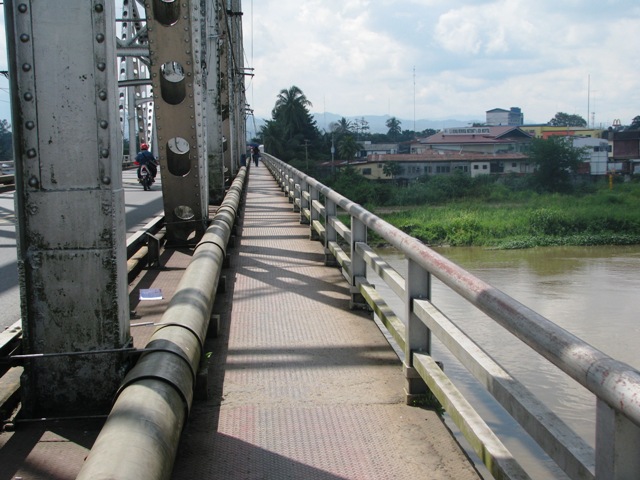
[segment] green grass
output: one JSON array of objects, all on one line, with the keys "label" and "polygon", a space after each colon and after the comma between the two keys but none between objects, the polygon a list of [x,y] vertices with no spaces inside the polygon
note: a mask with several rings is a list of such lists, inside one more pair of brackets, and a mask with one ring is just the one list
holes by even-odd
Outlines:
[{"label": "green grass", "polygon": [[640,244],[640,184],[617,184],[613,190],[601,188],[592,193],[579,195],[540,194],[529,191],[514,192],[499,199],[490,196],[479,200],[462,199],[441,204],[423,205],[396,213],[379,215],[385,220],[429,245],[480,246],[503,248],[527,248],[536,246],[571,245]]}]

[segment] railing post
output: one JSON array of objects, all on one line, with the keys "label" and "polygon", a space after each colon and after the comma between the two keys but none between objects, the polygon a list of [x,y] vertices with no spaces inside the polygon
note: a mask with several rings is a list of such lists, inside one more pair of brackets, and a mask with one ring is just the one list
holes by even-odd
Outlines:
[{"label": "railing post", "polygon": [[359,289],[357,279],[359,277],[366,279],[366,263],[362,255],[357,252],[356,243],[367,243],[367,230],[366,226],[362,221],[351,215],[351,234],[350,257],[351,261],[350,278],[350,309],[361,308],[367,308],[367,304]]},{"label": "railing post", "polygon": [[278,170],[278,180],[279,186],[283,194],[286,190],[286,172],[284,168],[280,167]]},{"label": "railing post", "polygon": [[325,228],[326,233],[324,245],[325,257],[325,266],[336,266],[337,262],[330,249],[330,242],[336,242],[337,238],[337,233],[332,223],[331,218],[335,218],[337,214],[337,210],[335,202],[328,198],[326,198],[325,211]]},{"label": "railing post", "polygon": [[309,190],[310,196],[309,206],[310,210],[310,240],[319,240],[319,236],[318,232],[314,229],[314,222],[319,220],[320,216],[318,211],[315,207],[315,203],[319,203],[320,199],[320,194],[318,189],[311,186]]},{"label": "railing post", "polygon": [[293,212],[301,212],[302,210],[301,206],[302,198],[302,182],[297,175],[294,175],[292,180],[293,188],[293,194],[292,198],[293,208]]},{"label": "railing post", "polygon": [[291,171],[290,169],[286,177],[287,186],[285,190],[286,195],[289,203],[294,203],[295,191],[295,181],[294,176]]},{"label": "railing post", "polygon": [[310,209],[309,194],[309,187],[307,183],[304,179],[301,179],[300,184],[300,224],[309,224],[310,222],[309,218],[306,215],[306,211]]},{"label": "railing post", "polygon": [[612,408],[601,399],[597,399],[596,416],[596,479],[619,480],[636,478],[640,469],[640,456],[637,451],[640,444],[640,428],[623,415]]},{"label": "railing post", "polygon": [[405,288],[405,312],[406,332],[405,357],[403,368],[406,380],[405,387],[406,401],[409,406],[415,397],[427,392],[428,388],[413,366],[413,360],[412,353],[417,352],[431,354],[431,333],[428,327],[413,313],[413,299],[431,299],[431,275],[411,259],[407,259],[408,264]]}]

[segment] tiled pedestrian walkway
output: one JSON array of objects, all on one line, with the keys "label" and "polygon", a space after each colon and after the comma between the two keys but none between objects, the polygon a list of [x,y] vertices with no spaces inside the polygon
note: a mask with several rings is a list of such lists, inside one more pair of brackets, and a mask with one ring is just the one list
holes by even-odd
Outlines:
[{"label": "tiled pedestrian walkway", "polygon": [[[399,361],[367,313],[349,310],[348,286],[338,269],[323,266],[324,253],[320,242],[309,241],[309,228],[303,225],[263,164],[251,168],[246,203],[235,248],[229,249],[230,267],[224,271],[226,288],[213,306],[221,321],[221,334],[205,344],[209,357],[207,383],[196,385],[196,398],[182,436],[172,476],[174,480],[294,479],[298,480],[377,479],[477,479],[478,475],[436,413],[404,405],[402,368]],[[24,479],[71,480],[78,474],[104,419],[62,421],[21,423],[15,432],[0,432],[0,480]],[[142,349],[165,310],[191,257],[188,251],[166,250],[161,257],[161,269],[148,271],[131,288],[132,330],[135,346]],[[164,299],[138,302],[139,288],[160,288]]]},{"label": "tiled pedestrian walkway", "polygon": [[222,309],[222,335],[208,346],[212,353],[210,369],[211,399],[195,404],[183,437],[173,473],[173,479],[451,479],[478,478],[477,474],[436,413],[404,405],[402,366],[368,313],[349,310],[348,286],[338,269],[324,266],[323,245],[309,240],[309,227],[302,224],[264,165],[251,168],[239,243],[231,255],[232,267],[227,277],[227,296],[233,299],[230,309]]}]

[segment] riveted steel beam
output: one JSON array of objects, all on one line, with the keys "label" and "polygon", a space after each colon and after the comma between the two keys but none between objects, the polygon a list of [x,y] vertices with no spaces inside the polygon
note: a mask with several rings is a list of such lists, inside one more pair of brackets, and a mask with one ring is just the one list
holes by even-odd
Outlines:
[{"label": "riveted steel beam", "polygon": [[149,43],[158,146],[156,154],[160,161],[168,245],[182,245],[196,242],[203,234],[208,221],[208,184],[204,114],[202,48],[204,19],[200,1],[191,0],[171,1],[152,0],[146,3],[147,28]]},{"label": "riveted steel beam", "polygon": [[[63,9],[55,2],[24,0],[4,2],[9,57],[16,170],[16,199],[18,259],[24,339],[23,346],[26,354],[122,349],[130,343],[125,243],[124,194],[121,177],[122,147],[118,136],[117,95],[115,60],[114,4],[103,0],[67,0]],[[26,362],[23,377],[23,412],[25,416],[84,415],[106,412],[127,367],[126,355],[44,356]]]}]

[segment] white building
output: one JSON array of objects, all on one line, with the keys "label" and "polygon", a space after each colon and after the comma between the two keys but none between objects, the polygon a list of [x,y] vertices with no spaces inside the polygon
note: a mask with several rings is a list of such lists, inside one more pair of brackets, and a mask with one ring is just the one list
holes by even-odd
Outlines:
[{"label": "white building", "polygon": [[524,117],[520,107],[512,107],[508,110],[497,108],[486,111],[486,124],[490,126],[520,126],[524,124]]},{"label": "white building", "polygon": [[608,158],[611,148],[608,141],[606,139],[586,137],[571,137],[574,148],[584,148],[586,152],[583,162],[589,163],[589,173],[592,175],[604,175],[608,173]]}]

